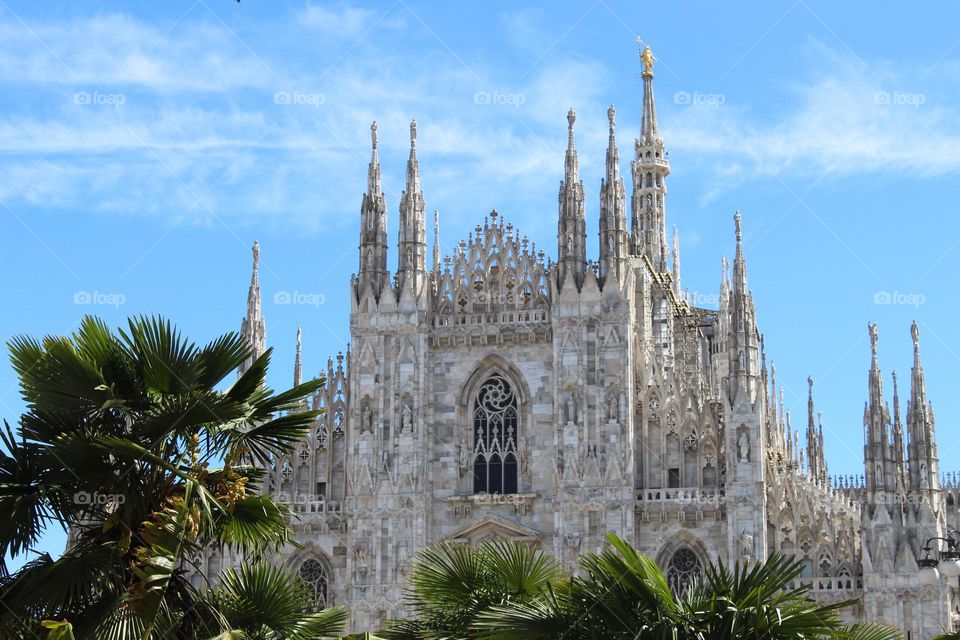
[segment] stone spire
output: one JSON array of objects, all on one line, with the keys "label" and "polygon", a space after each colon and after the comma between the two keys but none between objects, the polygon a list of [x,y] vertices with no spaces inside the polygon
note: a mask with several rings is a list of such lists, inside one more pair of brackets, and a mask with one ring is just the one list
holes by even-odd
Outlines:
[{"label": "stone spire", "polygon": [[608,108],[609,138],[606,156],[606,173],[601,183],[600,196],[600,268],[601,282],[605,283],[610,278],[615,278],[618,283],[622,283],[625,275],[629,248],[629,237],[626,218],[625,189],[620,171],[618,150],[615,137],[615,109],[613,105]]},{"label": "stone spire", "polygon": [[812,377],[808,377],[808,421],[806,437],[807,461],[810,478],[821,485],[826,485],[826,469],[824,453],[822,443],[822,427],[819,433],[815,422],[816,415],[813,394],[813,387],[814,381]]},{"label": "stone spire", "polygon": [[901,412],[898,385],[898,380],[896,371],[892,371],[893,395],[893,407],[892,454],[894,465],[896,487],[898,492],[906,488],[906,463],[904,431],[901,419]]},{"label": "stone spire", "polygon": [[561,290],[572,285],[579,291],[582,286],[586,272],[586,239],[583,185],[579,178],[577,153],[574,144],[574,124],[576,117],[574,110],[570,109],[568,113],[568,145],[565,157],[565,174],[559,190],[558,257],[558,285]]},{"label": "stone spire", "polygon": [[254,360],[261,356],[266,350],[266,337],[265,322],[262,312],[261,296],[259,276],[260,244],[256,241],[252,245],[253,263],[250,287],[248,291],[247,310],[241,324],[241,335],[253,351],[252,356],[245,361],[239,368],[239,376],[248,370]]},{"label": "stone spire", "polygon": [[672,249],[672,276],[675,293],[679,296],[682,292],[680,280],[680,258],[679,235],[678,228],[675,224],[673,228]]},{"label": "stone spire", "polygon": [[725,256],[721,258],[721,281],[719,301],[717,340],[719,344],[719,349],[725,350],[729,349],[730,327],[730,293],[731,287],[729,277],[729,261]]},{"label": "stone spire", "polygon": [[640,137],[635,141],[635,158],[631,165],[633,181],[632,208],[633,212],[632,233],[635,253],[646,256],[654,269],[660,272],[667,272],[667,256],[665,202],[666,189],[665,178],[671,173],[663,141],[659,136],[653,92],[653,64],[655,59],[647,46],[640,55],[643,66],[643,111]]},{"label": "stone spire", "polygon": [[294,368],[294,386],[299,386],[302,382],[302,333],[301,328],[298,324],[296,338],[296,348]]},{"label": "stone spire", "polygon": [[868,327],[871,345],[871,367],[868,379],[869,398],[865,406],[864,421],[866,443],[864,456],[867,488],[873,491],[887,491],[892,489],[893,472],[889,438],[890,415],[883,398],[882,379],[878,357],[878,333],[876,324],[870,323]]},{"label": "stone spire", "polygon": [[422,289],[425,274],[426,234],[424,209],[425,204],[421,186],[416,150],[417,126],[413,119],[410,125],[410,151],[406,171],[406,187],[401,197],[398,248],[398,295],[408,286],[412,286],[414,295],[418,295]]},{"label": "stone spire", "polygon": [[387,270],[387,216],[385,196],[382,189],[382,180],[378,152],[377,122],[371,124],[372,155],[368,170],[368,180],[367,191],[363,197],[361,208],[359,260],[359,272],[355,288],[355,295],[358,301],[367,287],[371,287],[374,297],[378,301],[388,279]]},{"label": "stone spire", "polygon": [[660,141],[659,136],[652,82],[654,75],[653,66],[656,59],[651,52],[650,47],[646,46],[639,55],[643,66],[642,76],[644,86],[641,137],[642,144],[650,144]]},{"label": "stone spire", "polygon": [[741,214],[737,211],[734,217],[736,233],[736,251],[733,268],[733,281],[730,296],[730,361],[731,401],[744,394],[748,403],[753,404],[759,395],[759,336],[755,319],[755,307],[747,281],[747,271],[742,244]]},{"label": "stone spire", "polygon": [[915,322],[911,325],[914,353],[914,360],[911,372],[911,395],[907,410],[907,425],[910,437],[909,450],[910,488],[915,491],[939,491],[938,457],[935,436],[934,416],[932,405],[927,398],[924,369],[921,362],[919,342],[919,325]]},{"label": "stone spire", "polygon": [[441,272],[441,253],[440,234],[439,215],[437,210],[435,208],[434,215],[434,233],[433,256],[433,271],[436,275],[438,279]]},{"label": "stone spire", "polygon": [[826,483],[829,476],[828,467],[825,456],[825,452],[822,421],[823,413],[818,411],[817,416],[818,431],[817,440],[821,458],[820,462],[821,468],[821,473]]}]

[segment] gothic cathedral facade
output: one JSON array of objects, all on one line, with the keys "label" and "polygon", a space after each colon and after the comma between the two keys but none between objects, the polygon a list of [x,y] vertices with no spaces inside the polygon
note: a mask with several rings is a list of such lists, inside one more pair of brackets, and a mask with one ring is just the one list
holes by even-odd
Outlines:
[{"label": "gothic cathedral facade", "polygon": [[[599,260],[587,260],[584,186],[579,177],[572,109],[559,200],[556,260],[549,258],[495,210],[449,256],[441,256],[436,213],[432,257],[428,264],[425,203],[416,153],[416,126],[413,122],[405,189],[400,197],[397,269],[388,272],[387,203],[382,189],[376,123],[372,128],[372,157],[360,214],[359,268],[349,285],[351,346],[325,367],[326,387],[311,403],[325,412],[293,454],[273,462],[268,490],[293,504],[298,517],[291,524],[302,547],[278,558],[314,586],[319,603],[349,605],[353,629],[368,630],[405,613],[403,595],[412,557],[420,549],[439,540],[468,544],[501,537],[541,547],[574,571],[579,553],[601,550],[606,532],[615,532],[661,563],[674,589],[680,589],[710,561],[761,560],[774,551],[794,555],[805,563],[803,580],[823,602],[858,599],[848,618],[885,621],[925,639],[955,625],[956,591],[919,585],[916,560],[926,540],[958,526],[956,477],[943,481],[938,466],[932,407],[927,399],[916,324],[912,329],[914,359],[904,425],[894,373],[891,412],[886,403],[878,358],[876,325],[869,325],[872,350],[865,415],[864,477],[828,477],[821,426],[814,405],[812,379],[806,424],[793,426],[759,331],[741,241],[741,216],[736,214],[733,270],[724,258],[719,309],[694,307],[680,287],[680,250],[675,231],[669,247],[666,220],[668,158],[655,113],[652,55],[643,52],[643,117],[627,175],[622,175],[612,106],[608,111],[609,141],[599,203]],[[254,246],[254,271],[242,331],[258,353],[267,347],[258,277],[259,245]],[[207,576],[236,559],[216,550],[201,561]],[[301,380],[299,334],[295,378]]]}]

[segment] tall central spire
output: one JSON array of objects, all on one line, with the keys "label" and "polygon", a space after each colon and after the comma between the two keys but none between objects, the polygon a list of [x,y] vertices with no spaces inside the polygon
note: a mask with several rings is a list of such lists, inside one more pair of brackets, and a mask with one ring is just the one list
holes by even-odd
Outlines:
[{"label": "tall central spire", "polygon": [[385,196],[382,187],[381,169],[378,154],[377,122],[372,122],[371,129],[372,155],[368,170],[368,180],[367,191],[363,197],[361,208],[359,271],[355,292],[358,301],[368,286],[372,289],[373,296],[378,300],[387,281],[387,217]]},{"label": "tall central spire", "polygon": [[629,249],[626,219],[625,191],[619,165],[619,154],[615,137],[615,109],[613,105],[608,108],[609,138],[606,156],[606,167],[605,176],[601,183],[600,196],[600,276],[603,284],[613,279],[622,284],[626,273],[626,263]]},{"label": "tall central spire", "polygon": [[634,250],[636,254],[646,256],[655,270],[661,272],[667,272],[667,253],[665,203],[666,188],[665,179],[671,171],[663,141],[659,136],[653,89],[653,67],[655,59],[649,47],[645,47],[639,55],[643,66],[643,111],[640,136],[635,143],[635,158],[632,164],[633,190],[632,207],[633,212],[632,231]]},{"label": "tall central spire", "polygon": [[565,168],[564,179],[561,183],[558,197],[559,207],[558,236],[558,285],[561,290],[572,285],[579,291],[582,286],[586,272],[586,239],[583,185],[579,178],[577,153],[574,144],[574,123],[577,115],[571,108],[568,113],[568,145],[565,156]]},{"label": "tall central spire", "polygon": [[410,151],[406,171],[406,187],[401,197],[398,246],[399,253],[398,262],[398,294],[409,288],[415,296],[422,290],[426,271],[426,247],[425,202],[421,187],[419,169],[416,153],[417,125],[414,119],[410,125]]},{"label": "tall central spire", "polygon": [[658,142],[662,145],[662,141],[659,136],[652,82],[654,77],[653,66],[656,59],[651,52],[650,47],[646,46],[639,55],[643,65],[642,77],[644,86],[641,134],[641,143],[649,146]]}]

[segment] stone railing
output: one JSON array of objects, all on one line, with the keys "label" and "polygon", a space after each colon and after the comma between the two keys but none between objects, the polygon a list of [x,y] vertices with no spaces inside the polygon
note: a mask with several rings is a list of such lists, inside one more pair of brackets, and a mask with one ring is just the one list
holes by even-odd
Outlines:
[{"label": "stone railing", "polygon": [[722,488],[714,488],[662,488],[640,489],[636,490],[636,502],[646,504],[654,503],[658,504],[689,505],[718,506],[724,499],[724,492]]},{"label": "stone railing", "polygon": [[341,503],[337,501],[296,501],[290,504],[291,511],[295,513],[302,514],[341,515],[342,510]]},{"label": "stone railing", "polygon": [[434,319],[434,327],[493,325],[526,324],[541,324],[549,322],[548,312],[544,309],[509,309],[511,310],[495,311],[460,312],[450,315],[437,314]]},{"label": "stone railing", "polygon": [[801,578],[789,584],[787,589],[793,589],[805,586],[810,588],[812,594],[822,593],[855,594],[863,590],[863,581],[861,577],[818,577],[816,578]]}]

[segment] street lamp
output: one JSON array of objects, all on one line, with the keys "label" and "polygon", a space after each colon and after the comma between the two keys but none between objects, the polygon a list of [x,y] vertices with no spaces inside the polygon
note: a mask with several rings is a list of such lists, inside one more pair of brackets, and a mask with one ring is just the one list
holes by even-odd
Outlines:
[{"label": "street lamp", "polygon": [[[926,586],[934,586],[938,584],[941,575],[947,578],[960,578],[960,531],[950,529],[944,537],[933,537],[927,540],[923,549],[925,556],[917,559],[919,571],[918,576],[920,583]],[[930,557],[933,542],[945,542],[948,549],[944,550],[937,549],[938,558]]]}]

